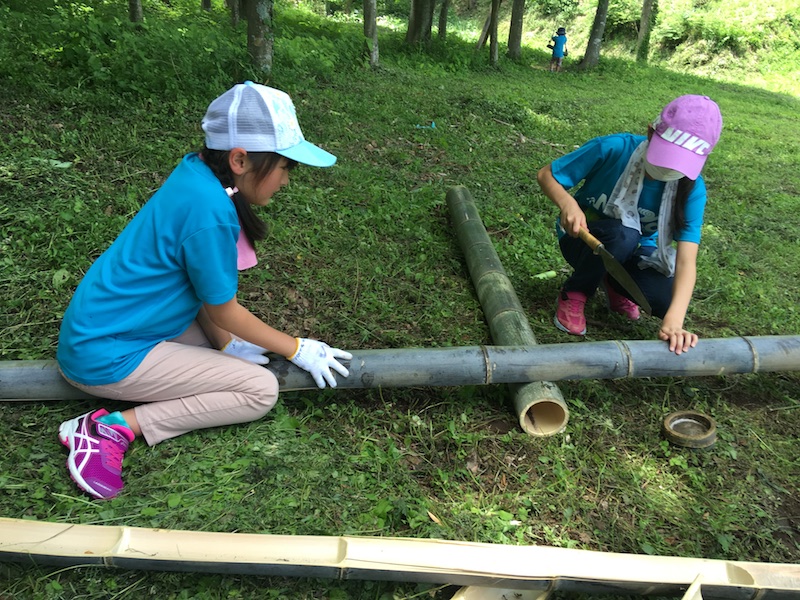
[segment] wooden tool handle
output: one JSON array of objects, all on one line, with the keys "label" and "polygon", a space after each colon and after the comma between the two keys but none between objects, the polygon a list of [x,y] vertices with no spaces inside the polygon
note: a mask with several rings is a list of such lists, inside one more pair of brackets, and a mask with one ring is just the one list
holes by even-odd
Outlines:
[{"label": "wooden tool handle", "polygon": [[580,239],[586,243],[592,250],[596,255],[598,252],[598,248],[602,247],[602,243],[587,230],[582,228],[579,231],[579,235]]}]

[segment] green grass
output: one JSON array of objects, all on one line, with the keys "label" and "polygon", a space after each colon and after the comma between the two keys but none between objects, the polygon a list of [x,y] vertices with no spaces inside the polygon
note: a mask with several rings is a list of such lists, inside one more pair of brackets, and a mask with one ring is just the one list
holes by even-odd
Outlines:
[{"label": "green grass", "polygon": [[[537,189],[536,169],[592,136],[617,131],[641,132],[667,101],[682,93],[706,93],[719,102],[725,121],[723,136],[705,171],[710,197],[689,327],[705,338],[800,333],[800,217],[795,205],[800,187],[799,97],[606,57],[594,72],[548,74],[546,52],[526,47],[522,62],[490,69],[469,43],[435,44],[431,55],[402,48],[399,33],[381,39],[383,68],[374,73],[357,61],[359,25],[321,20],[307,12],[286,10],[276,24],[292,38],[278,38],[274,84],[293,94],[305,135],[340,157],[332,170],[297,168],[290,184],[264,212],[272,233],[259,247],[259,267],[243,274],[241,300],[273,326],[349,348],[476,345],[492,342],[448,217],[444,193],[454,184],[468,187],[540,344],[572,342],[552,327],[553,297],[568,270],[554,242],[554,209]],[[99,405],[88,401],[0,403],[0,515],[76,523],[284,534],[406,536],[755,561],[800,561],[798,436],[800,405],[798,374],[794,372],[722,377],[560,382],[572,416],[564,435],[535,439],[520,432],[505,387],[333,391],[284,394],[271,416],[243,426],[199,431],[151,448],[135,443],[125,460],[126,492],[111,502],[90,502],[69,480],[54,432],[61,421]],[[221,10],[188,23],[176,40],[164,33],[181,14],[158,13],[143,32],[126,32],[125,44],[163,49],[145,54],[149,69],[127,74],[123,47],[110,46],[95,65],[51,55],[41,37],[38,60],[30,60],[31,33],[45,22],[0,20],[20,40],[11,60],[0,64],[0,229],[0,357],[5,360],[53,358],[60,318],[82,274],[164,179],[181,155],[202,143],[198,122],[209,100],[247,73],[240,31],[231,31]],[[0,596],[27,598],[447,598],[452,590],[421,585],[33,567],[2,563],[0,567]],[[660,437],[660,422],[670,411],[691,408],[707,412],[719,422],[719,441],[709,450],[693,451],[672,447]],[[610,316],[598,299],[588,307],[589,340],[654,339],[659,321],[648,317],[634,324]],[[82,39],[84,50],[106,39],[101,31]],[[198,52],[202,39],[213,41],[216,52]],[[558,278],[539,280],[531,275],[555,269]]]}]

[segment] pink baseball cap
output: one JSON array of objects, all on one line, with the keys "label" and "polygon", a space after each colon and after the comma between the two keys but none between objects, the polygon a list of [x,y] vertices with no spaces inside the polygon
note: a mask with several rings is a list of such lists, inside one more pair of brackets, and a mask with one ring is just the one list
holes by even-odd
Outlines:
[{"label": "pink baseball cap", "polygon": [[695,95],[685,95],[677,98],[667,105],[652,125],[655,132],[651,138],[647,153],[647,161],[653,165],[676,170],[692,180],[697,179],[711,151],[718,142],[722,127],[722,118],[718,105],[707,96]]}]

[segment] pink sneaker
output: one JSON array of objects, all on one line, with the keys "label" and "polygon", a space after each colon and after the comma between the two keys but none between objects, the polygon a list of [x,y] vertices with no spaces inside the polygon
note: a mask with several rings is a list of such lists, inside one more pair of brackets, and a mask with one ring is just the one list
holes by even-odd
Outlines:
[{"label": "pink sneaker", "polygon": [[587,299],[587,295],[581,292],[564,292],[563,290],[559,292],[557,310],[554,320],[555,325],[561,330],[569,334],[583,336],[586,332],[586,322],[584,314],[584,310]]},{"label": "pink sneaker", "polygon": [[70,451],[66,462],[71,477],[80,488],[96,498],[107,499],[115,497],[123,487],[121,475],[122,461],[126,450],[135,437],[132,431],[126,427],[101,423],[97,419],[109,413],[105,410],[101,409],[93,413],[89,413],[62,423],[59,427],[59,439]]},{"label": "pink sneaker", "polygon": [[610,310],[626,317],[630,320],[638,320],[640,317],[640,311],[638,306],[632,301],[623,295],[616,292],[608,280],[608,275],[606,274],[603,279],[602,285],[606,294],[608,306]]}]

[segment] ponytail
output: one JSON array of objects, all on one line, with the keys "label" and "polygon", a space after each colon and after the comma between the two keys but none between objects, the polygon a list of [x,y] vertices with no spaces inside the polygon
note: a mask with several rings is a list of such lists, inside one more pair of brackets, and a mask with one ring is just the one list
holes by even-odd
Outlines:
[{"label": "ponytail", "polygon": [[[268,232],[268,226],[256,213],[241,193],[233,193],[232,199],[244,233],[252,244],[265,238]],[[223,188],[234,188],[234,180],[228,159],[230,151],[212,150],[204,147],[200,154],[201,158],[219,180]],[[253,167],[253,176],[260,180],[267,176],[279,163],[283,157],[277,153],[269,152],[248,152],[248,157]],[[297,161],[289,160],[288,168],[292,169],[297,165]]]}]

